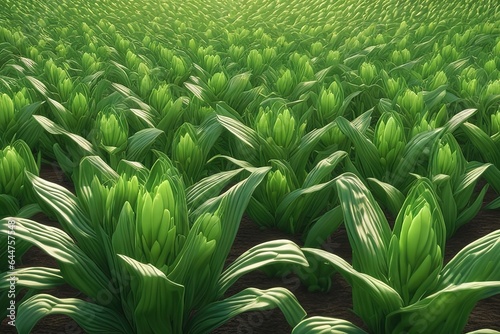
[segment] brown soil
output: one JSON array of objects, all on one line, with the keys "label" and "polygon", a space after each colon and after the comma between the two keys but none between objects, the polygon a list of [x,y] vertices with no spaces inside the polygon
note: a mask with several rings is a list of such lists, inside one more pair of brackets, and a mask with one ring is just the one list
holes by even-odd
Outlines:
[{"label": "brown soil", "polygon": [[[241,278],[228,292],[228,296],[249,287],[254,287],[263,289],[280,286],[285,287],[292,291],[309,316],[320,315],[348,320],[366,330],[363,321],[352,312],[351,288],[341,276],[335,274],[332,280],[332,289],[327,293],[317,293],[309,292],[306,287],[300,284],[298,278],[290,274],[282,277],[269,277],[261,272],[253,272]],[[216,334],[235,333],[241,334],[260,333],[290,333],[291,329],[279,309],[259,312],[249,312],[238,316],[212,333]],[[497,211],[482,210],[473,220],[463,227],[448,241],[444,259],[448,261],[464,246],[486,234],[500,228],[500,217]],[[244,218],[241,223],[240,228],[227,262],[231,263],[239,255],[253,246],[266,241],[277,239],[291,239],[300,245],[300,239],[275,230],[261,231],[250,219]],[[464,332],[485,328],[500,330],[500,294],[482,301],[477,304],[470,317]],[[71,334],[84,333],[73,320],[65,316],[54,315],[42,319],[31,333],[50,334],[62,333]],[[328,239],[327,247],[331,251],[350,262],[351,251],[345,230],[341,228]],[[56,266],[55,261],[34,246],[23,258],[23,266]],[[58,183],[72,190],[71,182],[64,178],[60,170],[53,166],[44,166],[42,176],[50,181]],[[81,297],[78,291],[66,285],[46,292],[59,297]],[[17,333],[14,329],[7,325],[6,318],[0,327],[0,333]],[[54,226],[58,226],[56,222],[51,221],[42,215],[37,215],[34,220]],[[496,194],[490,191],[487,196],[487,201],[492,200]]]}]

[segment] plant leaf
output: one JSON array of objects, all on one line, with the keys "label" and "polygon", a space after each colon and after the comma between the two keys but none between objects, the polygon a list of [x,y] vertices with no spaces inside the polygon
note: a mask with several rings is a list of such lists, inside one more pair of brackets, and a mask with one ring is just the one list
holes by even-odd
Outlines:
[{"label": "plant leaf", "polygon": [[127,155],[127,159],[135,161],[141,161],[146,155],[155,141],[157,137],[163,133],[163,131],[155,128],[146,128],[135,133],[135,134],[128,138]]},{"label": "plant leaf", "polygon": [[205,334],[218,327],[239,314],[250,311],[262,311],[279,307],[283,313],[288,323],[293,327],[295,326],[305,317],[306,313],[300,305],[294,295],[288,290],[284,288],[273,288],[266,290],[261,290],[253,288],[248,288],[236,294],[221,301],[214,302],[199,310],[195,315],[191,321],[187,332],[191,334]]},{"label": "plant leaf", "polygon": [[291,334],[320,334],[333,333],[356,334],[367,334],[366,332],[348,321],[334,318],[323,317],[319,316],[312,316],[314,317],[307,318],[303,320],[292,330]]},{"label": "plant leaf", "polygon": [[336,183],[338,194],[343,211],[345,225],[348,233],[349,241],[353,250],[353,268],[383,281],[387,272],[387,250],[391,236],[391,231],[386,219],[382,211],[372,195],[358,177],[350,173],[344,173],[338,179]]},{"label": "plant leaf", "polygon": [[436,129],[421,133],[420,133],[415,136],[409,141],[405,147],[402,157],[394,171],[387,181],[397,188],[401,189],[405,182],[407,182],[409,174],[417,164],[422,156],[425,152],[426,148],[430,148],[442,133],[444,129]]},{"label": "plant leaf", "polygon": [[397,292],[387,284],[367,274],[357,271],[344,260],[338,256],[323,250],[308,248],[302,248],[303,252],[311,254],[326,261],[336,269],[347,281],[352,287],[362,294],[363,300],[354,298],[353,303],[354,310],[363,320],[373,333],[382,333],[385,325],[385,317],[392,312],[401,308],[404,303]]},{"label": "plant leaf", "polygon": [[342,207],[339,205],[325,213],[315,222],[307,233],[304,243],[304,247],[319,247],[332,233],[336,231],[343,221],[343,216]]},{"label": "plant leaf", "polygon": [[36,194],[45,207],[54,212],[64,230],[72,236],[78,243],[81,248],[98,263],[103,267],[106,262],[100,248],[99,242],[97,240],[97,235],[89,220],[78,204],[78,199],[71,193],[60,185],[55,184],[27,172],[27,176],[31,181]]},{"label": "plant leaf", "polygon": [[221,275],[217,284],[219,288],[218,294],[218,298],[222,297],[228,288],[243,275],[249,272],[268,265],[285,263],[305,266],[309,265],[305,257],[300,248],[294,243],[288,240],[275,240],[266,242],[253,247],[238,257]]},{"label": "plant leaf", "polygon": [[444,127],[445,127],[446,131],[451,133],[453,132],[468,119],[472,116],[477,112],[477,109],[466,109],[456,114],[446,123]]},{"label": "plant leaf", "polygon": [[135,304],[134,317],[136,321],[135,326],[136,333],[153,333],[157,334],[170,333],[183,333],[182,329],[184,317],[184,287],[168,279],[163,272],[150,264],[145,264],[123,255],[118,255],[127,272],[130,274],[130,286]]},{"label": "plant leaf", "polygon": [[67,298],[61,299],[45,294],[38,294],[28,299],[19,306],[16,322],[16,328],[21,333],[29,333],[40,319],[48,315],[56,314],[60,314],[68,316],[75,320],[84,331],[90,333],[130,333],[131,329],[128,324],[127,320],[119,313],[105,307],[78,299],[74,298]]},{"label": "plant leaf", "polygon": [[60,275],[60,269],[44,267],[29,267],[25,268],[18,268],[10,273],[4,273],[1,281],[0,282],[0,291],[9,289],[9,280],[13,275],[16,279],[16,287],[25,287],[31,289],[36,289],[40,290],[53,288],[57,286],[65,284],[65,279]]},{"label": "plant leaf", "polygon": [[355,127],[346,119],[342,117],[337,117],[336,122],[340,129],[352,142],[357,152],[356,159],[359,160],[359,165],[363,170],[366,177],[372,177],[381,178],[383,171],[380,161],[380,155],[375,145],[367,138]]},{"label": "plant leaf", "polygon": [[86,152],[91,155],[97,155],[97,153],[94,149],[91,143],[84,138],[76,134],[69,132],[60,126],[56,124],[47,118],[43,116],[39,115],[33,115],[36,121],[48,132],[54,135],[64,135],[70,139],[82,149]]},{"label": "plant leaf", "polygon": [[398,189],[390,184],[386,183],[374,178],[368,178],[367,181],[371,186],[371,190],[373,194],[377,199],[379,203],[381,203],[389,210],[391,214],[395,217],[397,216],[403,204],[405,197],[403,193]]},{"label": "plant leaf", "polygon": [[477,240],[464,247],[455,257],[448,262],[441,272],[436,291],[443,289],[451,285],[457,285],[468,282],[489,281],[500,281],[500,266],[497,265],[500,254],[500,230],[496,230]]},{"label": "plant leaf", "polygon": [[500,167],[500,151],[498,145],[493,141],[491,137],[487,135],[484,131],[472,123],[467,122],[463,124],[461,128],[465,133],[479,152],[485,161],[493,163],[495,166]]},{"label": "plant leaf", "polygon": [[500,293],[500,281],[493,281],[489,282],[477,282],[465,283],[458,285],[452,285],[441,290],[415,303],[394,312],[387,316],[386,329],[385,333],[401,333],[410,331],[412,333],[434,333],[438,334],[457,333],[461,333],[466,325],[469,316],[476,303],[480,300]]},{"label": "plant leaf", "polygon": [[[65,232],[57,228],[40,224],[26,219],[16,218],[16,237],[37,246],[57,261],[62,275],[68,283],[90,297],[97,298],[99,294],[104,294],[113,300],[115,296],[108,290],[109,280],[103,272],[90,257],[82,251]],[[8,231],[7,224],[8,219],[0,220],[2,228],[1,232],[7,235]]]}]

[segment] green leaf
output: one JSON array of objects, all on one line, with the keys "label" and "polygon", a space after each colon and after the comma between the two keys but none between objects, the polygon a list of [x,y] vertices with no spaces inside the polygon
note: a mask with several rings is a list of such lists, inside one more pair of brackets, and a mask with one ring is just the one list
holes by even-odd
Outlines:
[{"label": "green leaf", "polygon": [[270,167],[263,167],[255,170],[249,177],[230,188],[227,192],[215,198],[210,199],[200,206],[190,215],[193,220],[203,214],[212,213],[216,213],[220,218],[220,227],[223,232],[217,240],[216,246],[206,266],[210,273],[204,283],[208,290],[203,292],[204,296],[203,301],[208,302],[214,299],[217,294],[218,288],[216,283],[223,269],[226,260],[235,238],[243,214],[255,189],[260,183],[270,169]]},{"label": "green leaf", "polygon": [[307,318],[302,321],[292,330],[291,334],[320,334],[333,333],[356,334],[367,334],[366,332],[348,321],[334,318],[323,317],[319,316],[312,316],[314,317]]},{"label": "green leaf", "polygon": [[111,239],[114,252],[117,254],[122,254],[131,257],[136,254],[136,247],[135,242],[136,238],[136,234],[135,214],[130,204],[126,202],[123,207],[121,212],[114,232]]},{"label": "green leaf", "polygon": [[[319,184],[313,185],[309,187],[296,189],[287,194],[279,204],[275,216],[279,219],[277,223],[277,227],[291,233],[301,232],[308,222],[299,221],[295,215],[299,209],[301,212],[310,211],[313,216],[317,213],[318,209],[314,204],[318,204],[318,202],[312,203],[313,198],[304,196],[322,191],[334,185],[338,177],[329,181]],[[300,202],[303,196],[304,198],[304,202]],[[323,209],[321,204],[319,210]]]},{"label": "green leaf", "polygon": [[283,264],[307,266],[309,265],[305,257],[300,248],[294,243],[288,240],[275,240],[266,242],[253,247],[238,257],[221,275],[217,284],[219,288],[218,294],[218,298],[222,297],[229,287],[233,285],[235,281],[248,272],[258,269],[265,266],[276,264]]},{"label": "green leaf", "polygon": [[201,149],[205,156],[206,156],[213,146],[219,137],[222,132],[223,128],[215,116],[210,116],[197,128],[197,132],[199,140],[199,144],[201,145]]},{"label": "green leaf", "polygon": [[289,160],[292,167],[297,173],[302,173],[305,169],[310,156],[313,151],[323,135],[335,125],[333,122],[332,122],[319,129],[315,129],[305,134],[301,139],[298,145],[291,151]]},{"label": "green leaf", "polygon": [[456,220],[455,226],[458,228],[466,223],[470,221],[477,215],[481,208],[483,203],[483,200],[486,194],[488,189],[488,185],[486,185],[486,186],[482,188],[480,192],[471,204],[465,209],[460,212]]},{"label": "green leaf", "polygon": [[78,199],[70,192],[61,186],[38,177],[27,172],[27,177],[32,183],[36,194],[43,205],[54,213],[58,219],[58,221],[66,232],[70,234],[78,243],[80,247],[100,265],[104,265],[106,262],[100,248],[99,242],[97,240],[97,235],[91,223],[79,205]]},{"label": "green leaf", "polygon": [[46,316],[56,314],[60,314],[68,316],[75,320],[84,331],[90,333],[128,333],[133,332],[126,319],[120,314],[106,307],[94,304],[75,298],[67,298],[61,299],[45,294],[38,294],[28,299],[19,306],[16,321],[16,327],[19,333],[30,333],[33,328],[39,320]]},{"label": "green leaf", "polygon": [[19,204],[16,198],[10,195],[4,194],[0,194],[0,218],[2,218],[8,216],[15,216],[19,209]]},{"label": "green leaf", "polygon": [[383,204],[390,212],[395,218],[397,216],[403,204],[405,197],[403,193],[398,189],[390,184],[386,183],[374,178],[368,178],[367,181],[371,186],[371,190],[374,196],[378,202]]},{"label": "green leaf", "polygon": [[[78,166],[78,162],[81,160],[81,155],[77,152],[72,151],[69,155],[57,142],[53,146],[53,150],[58,164],[66,175],[74,176],[73,175]],[[73,162],[72,157],[74,160]]]},{"label": "green leaf", "polygon": [[304,243],[304,247],[319,247],[332,233],[336,231],[343,221],[343,216],[342,207],[339,205],[334,208],[323,214],[317,221],[312,224],[312,226],[307,233]]},{"label": "green leaf", "polygon": [[382,211],[372,195],[358,177],[350,173],[344,173],[338,179],[336,183],[339,199],[343,210],[344,220],[351,246],[353,250],[353,268],[383,281],[387,272],[387,250],[391,236],[391,231],[386,219]]},{"label": "green leaf", "polygon": [[424,101],[427,106],[429,110],[431,110],[440,103],[442,102],[446,95],[446,91],[447,85],[442,85],[432,91],[425,91],[422,93],[424,100]]},{"label": "green leaf", "polygon": [[149,174],[149,170],[145,166],[138,162],[126,160],[120,160],[117,166],[116,172],[120,175],[127,175],[128,178],[132,178],[135,175],[138,179],[140,184],[145,184]]},{"label": "green leaf", "polygon": [[240,140],[247,145],[254,149],[256,149],[260,146],[261,142],[258,135],[256,131],[246,126],[242,123],[232,118],[225,116],[217,115],[217,119],[223,127],[233,134],[236,138]]},{"label": "green leaf", "polygon": [[463,124],[461,128],[465,133],[476,148],[479,151],[485,162],[489,162],[493,163],[496,167],[500,167],[500,151],[498,145],[485,132],[475,125],[468,122]]},{"label": "green leaf", "polygon": [[188,207],[196,207],[200,205],[208,199],[217,196],[227,185],[233,178],[244,170],[243,168],[233,170],[220,172],[207,177],[199,181],[186,189],[186,198]]},{"label": "green leaf", "polygon": [[184,288],[183,286],[169,280],[164,273],[150,264],[145,264],[123,255],[118,255],[122,263],[130,276],[130,286],[135,304],[134,316],[135,322],[135,332],[140,333],[153,333],[157,334],[172,333],[183,333],[182,329],[184,317]]},{"label": "green leaf", "polygon": [[221,272],[237,232],[241,218],[255,189],[261,182],[270,169],[269,167],[263,167],[257,169],[246,179],[240,182],[234,186],[218,198],[220,198],[219,214],[221,218],[221,228],[224,232],[219,241],[210,266],[216,272]]},{"label": "green leaf", "polygon": [[365,177],[372,177],[381,178],[384,172],[380,163],[380,155],[375,145],[367,138],[355,127],[346,119],[342,117],[338,117],[336,121],[340,129],[352,142],[357,151],[356,158],[359,162],[359,166],[363,169]]},{"label": "green leaf", "polygon": [[163,134],[163,131],[155,128],[147,128],[137,132],[128,139],[127,152],[127,159],[135,161],[141,161],[145,157],[159,135]]},{"label": "green leaf", "polygon": [[498,166],[493,165],[488,168],[484,173],[484,177],[488,182],[495,190],[499,195],[500,193],[500,170]]},{"label": "green leaf", "polygon": [[204,334],[210,332],[241,313],[251,311],[260,311],[267,310],[279,307],[290,326],[294,327],[305,317],[306,313],[300,305],[295,297],[291,292],[284,288],[273,288],[266,290],[261,290],[253,288],[248,288],[236,294],[223,300],[212,303],[201,309],[196,313],[191,321],[187,332],[191,334]]},{"label": "green leaf", "polygon": [[[151,108],[148,104],[144,103],[129,87],[131,87],[130,82],[129,82],[127,86],[122,85],[118,83],[113,83],[111,84],[114,89],[128,99],[136,104],[142,109],[148,112],[150,112]],[[126,77],[128,81],[128,74]],[[113,62],[115,64],[119,64],[114,62]]]},{"label": "green leaf", "polygon": [[48,132],[54,135],[62,135],[67,137],[79,147],[83,150],[90,155],[97,155],[97,153],[94,149],[91,143],[84,138],[76,134],[69,132],[60,126],[56,124],[47,118],[43,116],[39,115],[33,115],[36,121]]},{"label": "green leaf", "polygon": [[437,139],[442,133],[444,129],[436,129],[421,133],[420,133],[413,137],[406,145],[401,159],[397,165],[397,167],[393,173],[389,177],[387,181],[397,188],[401,189],[408,180],[409,174],[419,162],[422,156],[424,156],[426,149],[431,147]]},{"label": "green leaf", "polygon": [[271,213],[267,207],[263,203],[259,201],[254,197],[252,197],[249,202],[247,209],[247,213],[251,219],[257,223],[260,226],[264,228],[271,228],[275,226],[276,220],[274,213]]},{"label": "green leaf", "polygon": [[245,72],[232,76],[227,83],[227,87],[224,92],[224,99],[228,101],[230,105],[237,104],[239,100],[241,95],[245,90],[249,84],[249,81],[251,76],[251,72]]},{"label": "green leaf", "polygon": [[15,138],[21,139],[27,143],[29,147],[33,147],[37,144],[40,137],[42,133],[40,127],[33,117],[33,113],[37,111],[46,101],[37,101],[22,108],[16,115],[15,122],[20,126],[14,127],[6,131],[7,137],[12,137],[15,133]]},{"label": "green leaf", "polygon": [[500,281],[500,267],[497,265],[500,254],[500,230],[497,230],[469,244],[465,247],[452,259],[448,262],[446,266],[442,269],[436,291],[443,289],[451,285],[457,285],[468,282],[489,281]]},{"label": "green leaf", "polygon": [[[79,166],[78,181],[76,189],[81,191],[77,195],[82,196],[82,191],[86,188],[90,187],[94,177],[97,177],[101,184],[106,184],[110,182],[114,182],[118,180],[119,174],[108,165],[103,159],[98,156],[87,156],[81,159]],[[92,194],[86,194],[88,199]]]},{"label": "green leaf", "polygon": [[446,131],[451,133],[453,132],[468,119],[477,112],[477,109],[466,109],[456,114],[448,121],[444,127],[445,127]]},{"label": "green leaf", "polygon": [[[101,298],[104,296],[111,298],[111,303],[116,296],[108,290],[109,284],[109,279],[90,257],[80,249],[67,234],[60,229],[44,225],[25,219],[16,218],[16,237],[37,246],[57,261],[62,275],[67,282],[87,295],[94,298]],[[8,220],[5,219],[0,221],[2,228],[1,232],[7,235],[8,231],[7,224]]]},{"label": "green leaf", "polygon": [[355,289],[363,297],[359,299],[353,298],[353,304],[354,310],[363,320],[373,333],[384,333],[385,319],[387,315],[401,308],[403,304],[402,299],[396,291],[388,285],[374,277],[356,270],[347,262],[338,256],[323,250],[308,248],[302,248],[303,252],[311,254],[320,258],[326,261],[338,271],[348,282],[353,288],[353,294]]},{"label": "green leaf", "polygon": [[18,268],[10,273],[4,273],[1,281],[0,282],[0,290],[8,290],[10,277],[15,276],[16,278],[16,287],[25,287],[31,289],[36,289],[40,290],[53,288],[57,286],[65,284],[64,278],[60,275],[60,270],[55,268],[39,267],[28,267],[26,268]]},{"label": "green leaf", "polygon": [[38,204],[28,204],[20,209],[15,216],[21,218],[30,218],[37,214],[42,212],[42,210]]},{"label": "green leaf", "polygon": [[401,333],[405,332],[418,333],[434,333],[439,334],[458,333],[462,332],[468,320],[470,314],[475,305],[478,301],[500,293],[500,281],[492,281],[490,282],[475,282],[449,286],[413,304],[391,313],[387,318],[386,328],[385,333]]},{"label": "green leaf", "polygon": [[329,176],[339,163],[347,156],[347,152],[341,151],[336,151],[326,158],[323,159],[317,163],[314,167],[308,174],[302,185],[303,188],[305,188],[322,182],[325,178]]},{"label": "green leaf", "polygon": [[39,168],[37,162],[36,162],[31,149],[24,141],[20,140],[16,140],[11,146],[14,148],[23,159],[27,171],[28,171],[33,174],[39,175]]},{"label": "green leaf", "polygon": [[483,163],[472,161],[467,164],[467,170],[465,174],[461,177],[458,184],[455,188],[455,194],[459,196],[460,192],[467,191],[468,188],[473,188],[478,179],[490,168],[491,164],[487,163]]},{"label": "green leaf", "polygon": [[202,101],[208,104],[212,103],[218,100],[216,96],[208,89],[206,89],[202,86],[187,82],[183,83],[189,91],[195,96]]},{"label": "green leaf", "polygon": [[500,207],[500,197],[497,198],[489,203],[487,206],[484,207],[487,209],[492,209],[490,210],[499,209]]}]

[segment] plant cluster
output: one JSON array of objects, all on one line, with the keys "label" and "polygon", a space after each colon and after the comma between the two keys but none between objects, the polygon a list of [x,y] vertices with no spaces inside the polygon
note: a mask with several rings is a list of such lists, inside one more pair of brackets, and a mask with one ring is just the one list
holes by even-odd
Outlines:
[{"label": "plant cluster", "polygon": [[[446,265],[443,256],[447,241],[481,210],[487,191],[500,192],[500,13],[497,1],[421,1],[417,2],[348,0],[337,4],[322,0],[188,1],[30,1],[4,0],[0,6],[0,238],[5,245],[11,220],[16,222],[18,258],[34,244],[56,260],[58,268],[28,267],[15,269],[18,286],[26,292],[19,302],[17,331],[28,334],[39,320],[48,314],[61,313],[70,316],[88,333],[207,333],[244,311],[280,308],[294,333],[364,332],[345,320],[308,316],[292,293],[284,288],[261,290],[250,287],[228,297],[226,291],[241,276],[258,268],[270,273],[293,271],[312,290],[330,290],[332,272],[338,272],[351,284],[354,310],[372,333],[461,333],[477,300],[500,293],[499,230],[469,244]],[[230,264],[225,263],[244,213],[264,230],[274,228],[303,237],[301,245],[283,239],[254,246]],[[347,231],[353,255],[352,263],[318,248],[343,223]],[[74,185],[74,193],[39,176],[42,163],[56,163]],[[1,250],[0,304],[8,303],[7,247]],[[82,292],[83,298],[57,298],[44,291],[67,283]],[[60,228],[43,225],[31,219],[39,211],[59,222]],[[500,209],[499,197],[486,205],[488,209]]]}]

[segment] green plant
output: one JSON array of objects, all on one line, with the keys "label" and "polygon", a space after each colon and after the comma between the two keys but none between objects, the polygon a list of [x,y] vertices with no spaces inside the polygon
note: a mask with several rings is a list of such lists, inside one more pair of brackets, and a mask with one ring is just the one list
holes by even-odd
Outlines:
[{"label": "green plant", "polygon": [[[15,221],[17,238],[38,246],[58,261],[58,270],[34,267],[28,270],[15,270],[19,287],[54,286],[64,281],[81,291],[88,299],[61,299],[45,294],[34,295],[19,305],[16,324],[19,333],[28,333],[38,320],[47,315],[56,312],[70,316],[85,330],[91,332],[184,333],[205,333],[223,323],[240,312],[280,307],[293,327],[306,315],[295,298],[286,289],[276,288],[264,291],[250,288],[226,299],[222,298],[227,289],[243,274],[260,267],[279,263],[308,264],[297,245],[285,240],[269,242],[256,246],[235,260],[231,266],[222,270],[241,218],[251,194],[267,173],[267,168],[254,169],[248,178],[235,185],[222,195],[204,200],[204,196],[213,192],[209,185],[219,188],[220,178],[200,182],[210,189],[186,197],[181,178],[167,157],[161,157],[150,171],[136,163],[120,162],[119,175],[96,157],[88,157],[81,161],[77,197],[61,187],[28,174],[37,195],[44,205],[57,216],[64,230],[47,226],[23,218],[8,218]],[[195,209],[188,211],[187,203],[205,202]],[[7,233],[7,218],[1,221],[3,234]]]},{"label": "green plant", "polygon": [[[493,232],[475,241],[464,248],[444,268],[442,255],[446,238],[445,224],[430,181],[423,179],[417,180],[405,201],[397,218],[392,232],[380,208],[366,188],[355,175],[345,174],[336,184],[343,212],[345,224],[353,251],[353,266],[337,256],[324,250],[304,248],[305,253],[331,265],[353,286],[353,309],[364,321],[372,333],[398,333],[402,331],[447,333],[461,331],[465,325],[469,314],[478,300],[500,293],[499,271],[493,264],[499,250],[500,231]],[[316,328],[309,328],[309,332],[318,332],[324,328],[321,321]],[[348,324],[350,330],[359,330]]]}]

